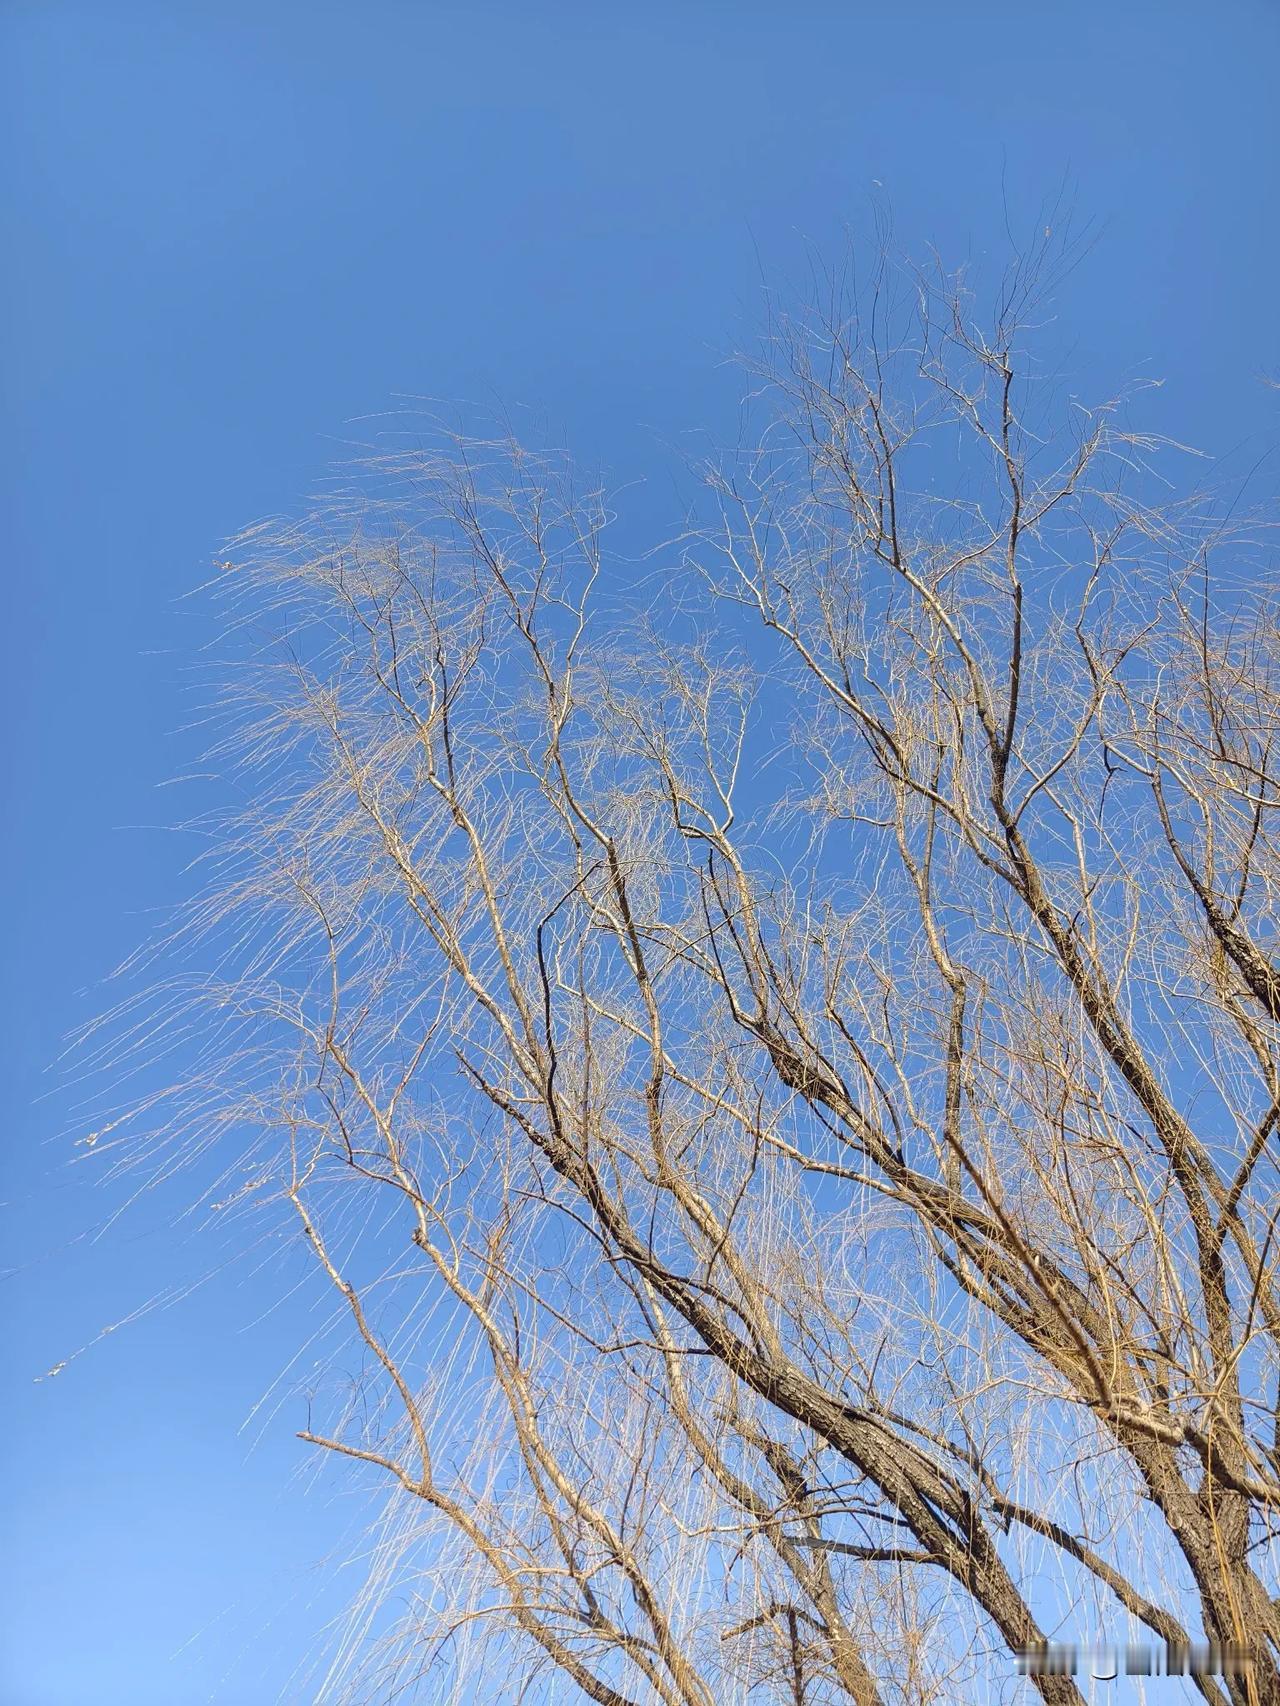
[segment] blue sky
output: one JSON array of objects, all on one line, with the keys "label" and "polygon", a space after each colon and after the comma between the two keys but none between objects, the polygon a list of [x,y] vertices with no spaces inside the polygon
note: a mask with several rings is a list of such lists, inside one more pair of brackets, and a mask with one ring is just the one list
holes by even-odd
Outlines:
[{"label": "blue sky", "polygon": [[214,1271],[228,1251],[180,1220],[181,1181],[92,1236],[121,1200],[68,1162],[66,1098],[48,1098],[62,1037],[104,1004],[101,979],[185,888],[193,841],[167,828],[218,795],[159,786],[196,761],[190,664],[217,626],[208,606],[188,600],[228,533],[298,503],[403,395],[506,405],[633,488],[628,511],[636,542],[672,521],[672,449],[693,429],[732,432],[734,384],[722,357],[759,326],[765,282],[785,299],[803,294],[814,255],[832,259],[889,204],[900,244],[994,266],[1061,191],[1099,239],[1059,299],[1072,387],[1098,395],[1129,377],[1165,378],[1144,419],[1246,471],[1276,446],[1274,293],[1279,267],[1273,79],[1280,60],[1280,13],[1273,4],[874,5],[688,0],[679,5],[362,4],[9,0],[0,12],[3,439],[6,595],[5,1081],[6,1571],[0,1698],[14,1706],[243,1706],[308,1696],[289,1680],[360,1580],[335,1566],[369,1511],[339,1473],[312,1479],[298,1398],[241,1426],[310,1325],[301,1293],[263,1317],[264,1292],[243,1263],[93,1345],[54,1379],[35,1379],[159,1293]]}]

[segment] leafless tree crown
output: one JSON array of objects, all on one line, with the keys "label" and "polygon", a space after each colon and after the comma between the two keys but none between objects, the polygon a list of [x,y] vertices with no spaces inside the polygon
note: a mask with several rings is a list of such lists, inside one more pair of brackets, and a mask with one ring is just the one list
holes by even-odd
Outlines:
[{"label": "leafless tree crown", "polygon": [[258,654],[227,745],[253,790],[215,892],[192,920],[226,951],[199,1007],[210,1043],[187,1125],[166,1113],[172,1145],[253,1137],[238,1187],[286,1205],[366,1360],[365,1379],[302,1437],[390,1478],[396,1490],[363,1612],[322,1697],[701,1706],[1083,1698],[1069,1675],[1017,1679],[1013,1655],[1048,1638],[1234,1642],[1251,1654],[1244,1673],[1182,1685],[1231,1706],[1280,1704],[1277,1208],[1280,651],[1274,602],[1237,574],[1247,544],[1203,503],[1166,501],[1163,447],[1127,427],[1127,403],[1086,410],[1036,366],[1031,273],[1021,269],[983,332],[963,295],[928,279],[894,331],[888,274],[860,307],[776,327],[757,399],[767,430],[705,471],[706,516],[638,572],[606,554],[607,506],[560,457],[470,440],[383,460],[354,500],[242,539],[229,580],[276,641]]}]

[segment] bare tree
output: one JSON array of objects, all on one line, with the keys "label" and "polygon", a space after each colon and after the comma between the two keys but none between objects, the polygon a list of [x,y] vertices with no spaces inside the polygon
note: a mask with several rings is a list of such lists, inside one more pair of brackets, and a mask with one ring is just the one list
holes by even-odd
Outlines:
[{"label": "bare tree", "polygon": [[[1274,602],[1238,576],[1251,540],[1201,501],[1154,502],[1156,441],[1126,428],[1124,401],[1086,411],[1037,368],[1030,323],[1044,258],[1013,270],[988,328],[944,280],[883,270],[863,301],[775,328],[760,375],[761,439],[705,471],[713,515],[637,575],[605,555],[606,503],[560,457],[467,440],[382,460],[353,499],[242,539],[228,580],[269,633],[226,746],[254,791],[216,890],[192,922],[226,947],[213,1007],[188,1005],[214,1040],[185,1124],[169,1111],[148,1155],[167,1167],[186,1143],[254,1134],[244,1192],[287,1203],[367,1360],[366,1380],[301,1438],[390,1477],[396,1491],[360,1625],[320,1695],[647,1703],[955,1701],[1034,1691],[1054,1706],[1083,1698],[1069,1674],[1018,1676],[1014,1655],[1096,1631],[1176,1646],[1205,1639],[1247,1650],[1249,1664],[1184,1684],[1211,1702],[1280,1703],[1277,1211],[1280,651]],[[391,1627],[382,1610],[391,1582],[409,1608]]]}]

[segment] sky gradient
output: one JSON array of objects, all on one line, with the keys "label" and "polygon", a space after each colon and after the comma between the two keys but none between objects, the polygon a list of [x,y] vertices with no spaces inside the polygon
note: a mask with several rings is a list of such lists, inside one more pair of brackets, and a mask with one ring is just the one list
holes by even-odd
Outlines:
[{"label": "sky gradient", "polygon": [[[285,1261],[255,1285],[253,1261],[217,1271],[231,1249],[178,1215],[186,1186],[174,1180],[105,1227],[127,1193],[93,1185],[54,1065],[67,1035],[111,1000],[102,980],[183,893],[195,840],[171,827],[218,799],[218,782],[163,786],[200,765],[192,666],[217,629],[196,588],[231,532],[265,514],[293,508],[406,397],[503,407],[631,488],[623,536],[646,542],[673,525],[674,457],[692,431],[732,435],[737,384],[723,359],[760,327],[766,286],[784,301],[804,297],[813,264],[862,245],[885,208],[902,248],[994,268],[1060,199],[1098,239],[1058,298],[1071,388],[1097,397],[1139,377],[1164,380],[1142,415],[1151,428],[1202,448],[1241,481],[1275,454],[1280,353],[1275,332],[1277,130],[1273,106],[1280,12],[1273,4],[1012,6],[695,3],[645,5],[363,4],[10,0],[0,11],[3,404],[0,465],[7,562],[5,936],[5,1551],[0,1699],[7,1706],[247,1706],[312,1698],[311,1666],[362,1575],[347,1559],[371,1507],[339,1471],[318,1471],[293,1431],[306,1424],[302,1386],[254,1409],[309,1330],[308,1298]],[[92,1343],[111,1324],[209,1274],[194,1293]]]}]

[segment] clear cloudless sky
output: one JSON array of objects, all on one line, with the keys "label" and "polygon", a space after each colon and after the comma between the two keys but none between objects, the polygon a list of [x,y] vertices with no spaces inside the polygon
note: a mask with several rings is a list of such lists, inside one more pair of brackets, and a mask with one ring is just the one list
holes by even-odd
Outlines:
[{"label": "clear cloudless sky", "polygon": [[1246,472],[1276,448],[1276,280],[1280,7],[1272,0],[1077,0],[1072,4],[658,0],[642,5],[420,0],[4,0],[0,7],[1,481],[4,511],[4,1189],[4,1553],[2,1706],[254,1706],[314,1698],[311,1660],[361,1579],[359,1562],[341,1567],[371,1508],[347,1475],[311,1472],[300,1396],[251,1414],[308,1329],[308,1292],[262,1314],[282,1277],[241,1264],[93,1344],[94,1337],[158,1293],[216,1269],[225,1251],[175,1216],[181,1181],[94,1234],[120,1200],[71,1163],[65,1103],[48,1097],[61,1038],[107,999],[100,981],[187,885],[184,789],[160,785],[193,765],[189,665],[216,622],[191,590],[235,528],[304,499],[373,414],[405,394],[525,407],[617,482],[638,477],[635,513],[657,524],[681,434],[733,426],[723,355],[759,324],[764,280],[786,298],[887,200],[901,245],[979,261],[1031,232],[1060,189],[1100,238],[1061,296],[1075,389],[1098,396],[1126,377],[1163,377],[1142,418]]}]

